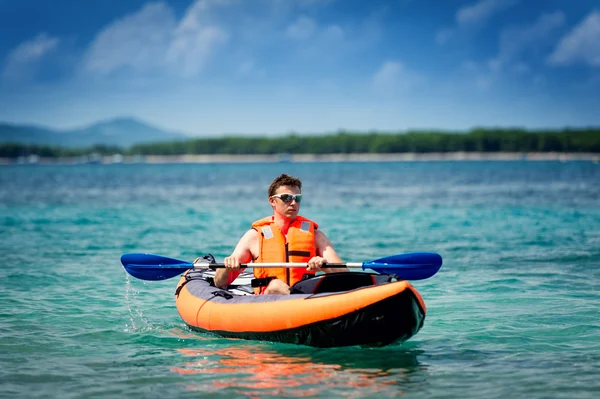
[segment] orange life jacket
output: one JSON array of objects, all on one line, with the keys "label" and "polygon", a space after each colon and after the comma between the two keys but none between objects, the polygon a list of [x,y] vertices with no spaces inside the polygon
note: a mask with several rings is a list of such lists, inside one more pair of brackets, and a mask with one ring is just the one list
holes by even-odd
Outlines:
[{"label": "orange life jacket", "polygon": [[[295,220],[290,224],[286,239],[279,227],[274,221],[274,216],[269,216],[254,222],[251,227],[259,232],[259,255],[254,262],[258,263],[291,262],[307,262],[316,255],[315,231],[318,227],[317,223],[298,215]],[[258,279],[273,277],[278,278],[290,286],[302,279],[303,275],[307,274],[314,275],[315,271],[308,271],[304,268],[254,268],[254,276]],[[255,288],[255,294],[262,294],[266,288],[266,286]]]}]

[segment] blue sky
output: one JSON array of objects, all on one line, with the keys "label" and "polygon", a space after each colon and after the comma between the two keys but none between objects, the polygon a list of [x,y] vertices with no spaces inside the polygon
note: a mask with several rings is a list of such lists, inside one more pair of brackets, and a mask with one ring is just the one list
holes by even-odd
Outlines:
[{"label": "blue sky", "polygon": [[600,125],[600,3],[595,0],[187,0],[158,2],[98,0],[0,0],[0,121],[69,129],[116,117],[134,117],[157,126],[194,135],[310,133],[323,133],[346,129],[355,131],[425,129],[463,130],[478,126],[553,128]]}]

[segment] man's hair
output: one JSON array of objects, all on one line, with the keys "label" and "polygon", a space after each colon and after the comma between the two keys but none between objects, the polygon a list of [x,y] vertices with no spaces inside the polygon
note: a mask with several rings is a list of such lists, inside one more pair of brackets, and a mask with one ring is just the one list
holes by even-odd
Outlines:
[{"label": "man's hair", "polygon": [[302,186],[302,182],[297,178],[286,174],[282,174],[275,178],[269,187],[268,192],[269,197],[275,194],[278,188],[282,186],[295,187],[301,190]]}]

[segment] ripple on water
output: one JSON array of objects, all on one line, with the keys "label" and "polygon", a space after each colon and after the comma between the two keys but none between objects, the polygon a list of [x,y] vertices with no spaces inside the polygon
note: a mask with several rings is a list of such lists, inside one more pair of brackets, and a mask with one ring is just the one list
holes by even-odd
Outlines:
[{"label": "ripple on water", "polygon": [[[208,397],[272,398],[309,396],[319,398],[350,397],[502,398],[506,397],[595,399],[600,389],[600,325],[600,293],[596,287],[600,277],[600,168],[584,163],[485,162],[407,163],[374,164],[136,165],[61,167],[0,167],[0,302],[0,396],[37,398]],[[125,252],[150,252],[190,261],[210,251],[222,261],[252,221],[269,213],[265,190],[274,175],[284,172],[303,177],[303,214],[317,220],[346,261],[361,262],[408,251],[436,251],[444,257],[444,265],[436,277],[413,282],[429,308],[423,329],[407,343],[383,348],[340,348],[327,350],[229,339],[191,332],[179,318],[174,301],[176,279],[150,283],[128,277],[118,259]]]}]

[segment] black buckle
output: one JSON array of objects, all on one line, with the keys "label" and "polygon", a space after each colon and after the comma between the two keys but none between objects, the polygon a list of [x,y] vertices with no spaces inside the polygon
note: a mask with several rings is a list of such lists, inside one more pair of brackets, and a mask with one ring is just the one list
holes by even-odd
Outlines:
[{"label": "black buckle", "polygon": [[251,280],[251,287],[255,288],[262,287],[267,287],[270,282],[271,281],[277,278],[274,276],[268,276],[270,277],[260,278],[255,278]]},{"label": "black buckle", "polygon": [[215,291],[211,293],[215,296],[219,296],[224,298],[228,300],[233,298],[233,295],[225,291]]}]

